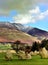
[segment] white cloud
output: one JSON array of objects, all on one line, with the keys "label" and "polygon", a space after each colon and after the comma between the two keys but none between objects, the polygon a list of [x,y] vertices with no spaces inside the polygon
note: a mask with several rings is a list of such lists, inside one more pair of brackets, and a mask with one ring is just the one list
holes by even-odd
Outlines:
[{"label": "white cloud", "polygon": [[38,21],[36,20],[41,20],[45,18],[47,15],[48,17],[48,10],[47,10],[43,12],[42,13],[40,9],[37,5],[37,7],[31,10],[30,9],[28,14],[21,14],[14,17],[13,18],[15,23],[27,24],[31,22],[32,23],[34,23]]},{"label": "white cloud", "polygon": [[40,10],[38,6],[37,7],[31,10],[29,10],[29,13],[33,14],[37,14],[40,13]]},{"label": "white cloud", "polygon": [[14,18],[14,22],[17,23],[26,24],[30,22],[31,18],[31,16],[29,15],[20,15],[13,17]]},{"label": "white cloud", "polygon": [[48,15],[48,10],[47,10],[42,14],[46,16]]},{"label": "white cloud", "polygon": [[[40,10],[38,6],[37,7],[31,10],[30,9],[28,14],[21,14],[17,16],[13,17],[14,21],[14,22],[24,24],[26,24],[31,22],[35,22],[35,18],[34,14],[39,14],[40,12]],[[32,16],[32,14],[33,14],[33,15]]]},{"label": "white cloud", "polygon": [[45,17],[42,13],[39,13],[41,14],[36,17],[41,20],[42,19]]},{"label": "white cloud", "polygon": [[37,18],[41,20],[42,19],[43,19],[48,16],[48,10],[45,11],[40,13],[40,16],[39,14]]}]

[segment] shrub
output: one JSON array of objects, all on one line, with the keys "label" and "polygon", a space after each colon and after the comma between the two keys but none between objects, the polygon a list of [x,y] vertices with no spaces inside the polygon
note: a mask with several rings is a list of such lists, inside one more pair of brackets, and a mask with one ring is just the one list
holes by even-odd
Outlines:
[{"label": "shrub", "polygon": [[38,55],[39,53],[39,51],[33,51],[35,52],[32,51],[30,52],[31,56]]},{"label": "shrub", "polygon": [[8,51],[5,53],[5,60],[9,60],[8,61],[13,59],[12,52],[11,54],[10,50],[6,50]]},{"label": "shrub", "polygon": [[18,53],[18,58],[21,59],[31,59],[31,55],[27,52],[20,50]]},{"label": "shrub", "polygon": [[43,58],[48,58],[48,53],[46,49],[45,48],[45,47],[41,48],[40,47],[39,53],[42,59]]}]

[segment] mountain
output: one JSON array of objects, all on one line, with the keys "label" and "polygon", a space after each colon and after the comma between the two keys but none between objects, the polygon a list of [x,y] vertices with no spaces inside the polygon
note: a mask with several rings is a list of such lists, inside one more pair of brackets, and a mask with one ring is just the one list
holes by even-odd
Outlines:
[{"label": "mountain", "polygon": [[34,37],[26,33],[13,29],[1,28],[0,29],[0,42],[13,42],[17,40],[19,40],[23,42],[24,43],[31,43],[35,41],[40,41],[36,38],[38,37]]},{"label": "mountain", "polygon": [[15,28],[11,23],[7,22],[0,22],[0,28],[6,28],[11,29],[15,29]]},{"label": "mountain", "polygon": [[33,28],[27,32],[29,34],[33,36],[35,36],[39,38],[44,38],[42,37],[47,38],[48,38],[48,32],[37,28]]},{"label": "mountain", "polygon": [[0,22],[0,28],[5,28],[12,29],[16,29],[22,31],[24,31],[25,27],[21,24],[20,23],[16,23],[4,22]]},{"label": "mountain", "polygon": [[18,29],[18,30],[23,31],[25,30],[25,26],[21,25],[23,24],[17,23],[12,23],[12,25]]},{"label": "mountain", "polygon": [[[19,36],[17,38],[20,36],[20,40],[22,36],[24,37],[24,35],[26,36],[25,39],[26,39],[27,36],[31,36],[33,40],[34,38],[38,38],[38,40],[41,40],[45,38],[48,38],[48,32],[37,28],[34,28],[29,26],[25,26],[19,23],[0,22],[0,36],[6,36],[7,41],[10,38],[7,38],[7,37],[10,37],[11,36],[11,39],[13,38],[13,39],[16,39],[16,34]],[[20,33],[20,35],[16,33],[17,31]],[[0,37],[5,39],[4,37]],[[21,33],[22,33],[23,35],[21,35]],[[25,34],[23,34],[24,32]],[[12,35],[11,35],[12,32]],[[15,38],[14,38],[15,35]],[[6,32],[8,32],[6,33]],[[20,32],[22,32],[20,33]],[[30,39],[30,38],[28,37]],[[35,37],[33,38],[33,37]],[[16,31],[16,32],[15,31]],[[5,33],[6,33],[6,34]],[[8,34],[7,33],[8,33]],[[10,34],[9,34],[10,33]]]},{"label": "mountain", "polygon": [[19,30],[18,29],[16,26],[15,27],[13,23],[6,23],[2,22],[4,23],[0,23],[0,42],[13,42],[17,40],[19,40],[24,43],[28,43],[31,44],[29,43],[33,44],[31,43],[35,41],[39,41],[41,40],[37,39],[37,37],[32,36],[26,33]]},{"label": "mountain", "polygon": [[14,22],[14,26],[18,27],[17,28],[17,29],[30,35],[36,37],[41,40],[45,38],[48,38],[48,32],[37,28],[35,28],[28,26],[27,27],[22,25],[22,24],[17,23],[15,24]]}]

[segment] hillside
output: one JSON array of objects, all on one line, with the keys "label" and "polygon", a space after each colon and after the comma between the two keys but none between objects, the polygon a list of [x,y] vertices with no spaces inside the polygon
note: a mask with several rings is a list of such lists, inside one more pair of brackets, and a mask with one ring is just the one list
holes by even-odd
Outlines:
[{"label": "hillside", "polygon": [[48,32],[37,28],[32,28],[34,29],[29,30],[27,33],[33,36],[35,36],[39,38],[48,38]]},{"label": "hillside", "polygon": [[0,29],[0,42],[13,42],[17,40],[19,40],[24,43],[31,43],[35,41],[36,40],[37,41],[39,40],[35,37],[31,36],[30,35],[20,31],[13,29],[1,28]]},{"label": "hillside", "polygon": [[32,42],[44,39],[44,38],[48,38],[48,32],[37,28],[29,27],[30,26],[27,27],[19,23],[14,23],[4,22],[0,22],[0,42],[12,42],[17,40],[21,40],[23,42],[31,43]]}]

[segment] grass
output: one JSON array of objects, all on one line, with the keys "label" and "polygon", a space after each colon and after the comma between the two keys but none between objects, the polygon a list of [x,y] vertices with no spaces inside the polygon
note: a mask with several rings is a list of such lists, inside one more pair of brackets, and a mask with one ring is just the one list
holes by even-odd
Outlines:
[{"label": "grass", "polygon": [[19,60],[17,56],[13,55],[13,60],[11,61],[6,61],[4,58],[5,53],[4,55],[4,53],[0,53],[0,65],[48,65],[48,59],[40,59],[42,58],[38,55],[36,56],[32,56],[32,59],[30,60]]},{"label": "grass", "polygon": [[[12,49],[10,44],[4,44],[6,45],[0,44],[0,50],[3,50]],[[9,47],[9,45],[10,45],[10,46]]]}]

